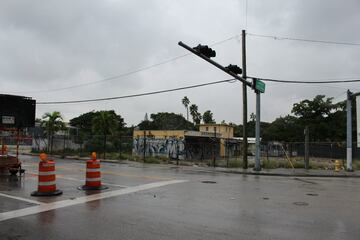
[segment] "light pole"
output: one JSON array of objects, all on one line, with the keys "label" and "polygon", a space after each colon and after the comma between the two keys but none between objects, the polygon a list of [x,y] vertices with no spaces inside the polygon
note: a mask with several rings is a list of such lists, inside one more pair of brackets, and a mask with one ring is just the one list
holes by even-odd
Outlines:
[{"label": "light pole", "polygon": [[[239,76],[242,72],[242,69],[235,65],[231,65],[225,67],[214,61],[209,58],[216,57],[216,52],[210,48],[206,45],[199,45],[193,48],[192,48],[180,41],[178,44],[184,48],[220,69],[230,75],[244,84],[246,89],[247,86],[253,88],[257,95],[256,99],[257,101],[257,116],[256,118],[257,122],[256,126],[258,127],[256,131],[257,135],[256,149],[257,155],[256,162],[254,170],[259,171],[261,170],[260,163],[260,93],[265,93],[265,83],[257,79],[253,79],[253,82],[246,81],[246,78]],[[244,146],[245,156],[247,153],[246,149],[247,147],[247,136],[244,136]],[[247,157],[244,157],[244,165],[245,163],[247,168]],[[244,110],[243,114],[247,112],[247,106]],[[243,118],[247,122],[247,116]],[[243,123],[244,127],[246,127],[246,123]],[[246,134],[246,129],[244,133]]]}]

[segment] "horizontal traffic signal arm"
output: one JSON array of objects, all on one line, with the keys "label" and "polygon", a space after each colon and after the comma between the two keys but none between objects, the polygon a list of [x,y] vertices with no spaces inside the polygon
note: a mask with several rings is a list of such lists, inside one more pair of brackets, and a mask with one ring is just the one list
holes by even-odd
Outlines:
[{"label": "horizontal traffic signal arm", "polygon": [[[203,54],[199,51],[197,51],[198,47],[195,47],[195,49],[192,48],[180,41],[178,44],[179,45],[184,48],[208,62],[225,72],[232,76],[236,79],[246,84],[247,86],[252,87],[254,87],[253,86],[252,82],[249,82],[245,79],[233,72],[223,66],[212,60],[210,58]],[[201,47],[205,47],[207,46],[203,46]],[[208,49],[207,51],[209,51]]]},{"label": "horizontal traffic signal arm", "polygon": [[226,67],[224,68],[227,69],[229,71],[239,75],[242,74],[242,69],[236,65],[233,65],[231,64]]}]

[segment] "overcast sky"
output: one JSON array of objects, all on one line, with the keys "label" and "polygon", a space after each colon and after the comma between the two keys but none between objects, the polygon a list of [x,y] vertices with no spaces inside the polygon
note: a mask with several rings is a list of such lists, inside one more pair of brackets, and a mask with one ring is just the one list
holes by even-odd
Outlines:
[{"label": "overcast sky", "polygon": [[[189,52],[177,45],[180,40],[191,46],[201,44],[210,44],[232,38],[213,47],[217,53],[216,61],[224,65],[233,64],[241,65],[241,30],[246,28],[249,33],[322,40],[360,43],[360,0],[339,1],[335,0],[248,0],[246,9],[246,0],[179,0],[175,1],[157,0],[130,1],[110,0],[45,1],[35,0],[1,0],[0,5],[0,82],[1,92],[32,97],[38,101],[76,100],[118,96],[166,89],[226,79],[227,75],[196,56],[191,55],[124,77],[85,86],[57,91],[53,90],[101,80],[153,65]],[[264,38],[247,35],[248,76],[293,80],[312,80],[346,78],[360,78],[360,46],[337,45]],[[102,102],[61,105],[37,105],[36,117],[41,117],[44,112],[60,111],[66,120],[92,110],[113,109],[124,118],[128,125],[137,124],[144,118],[145,113],[170,112],[187,114],[181,102],[182,97],[187,95],[191,102],[197,104],[201,112],[212,110],[216,121],[242,123],[242,88],[240,83],[225,83],[218,85],[157,95]],[[360,91],[360,83],[328,85],[297,85],[266,83],[266,93],[262,95],[262,121],[271,121],[290,112],[293,104],[307,98],[312,98],[319,93],[333,98],[337,101],[344,100],[348,87],[353,91]],[[248,113],[255,112],[255,96],[249,88],[248,95],[249,102]]]}]

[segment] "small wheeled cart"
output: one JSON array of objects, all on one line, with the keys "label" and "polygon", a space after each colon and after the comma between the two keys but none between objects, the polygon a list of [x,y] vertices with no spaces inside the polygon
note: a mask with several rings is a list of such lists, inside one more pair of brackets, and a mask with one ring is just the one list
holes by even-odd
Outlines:
[{"label": "small wheeled cart", "polygon": [[9,154],[8,147],[6,144],[6,137],[2,134],[1,139],[0,170],[1,172],[8,171],[12,175],[16,175],[18,172],[21,176],[25,171],[25,170],[21,168],[21,162],[19,159],[19,142],[21,138],[20,135],[20,130],[18,129],[10,129],[2,128],[0,129],[2,133],[6,132],[12,134],[16,134],[15,140],[16,148],[16,155],[14,156]]},{"label": "small wheeled cart", "polygon": [[[21,167],[21,163],[19,159],[19,145],[22,140],[20,133],[27,128],[34,127],[35,123],[35,115],[36,101],[29,97],[20,96],[12,95],[0,94],[0,145],[1,149],[0,154],[0,172],[9,171],[13,175],[24,173],[24,171]],[[7,145],[16,146],[16,154],[10,155]],[[14,152],[14,149],[11,150]]]}]

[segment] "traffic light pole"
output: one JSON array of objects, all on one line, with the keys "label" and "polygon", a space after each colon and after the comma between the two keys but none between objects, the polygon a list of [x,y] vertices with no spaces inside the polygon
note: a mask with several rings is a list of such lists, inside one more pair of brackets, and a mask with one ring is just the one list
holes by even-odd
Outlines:
[{"label": "traffic light pole", "polygon": [[352,164],[352,98],[355,97],[360,96],[360,92],[354,93],[353,93],[349,90],[348,89],[347,94],[346,108],[347,116],[347,144],[346,159],[347,161],[346,166],[346,170],[349,171],[353,171]]},{"label": "traffic light pole", "polygon": [[190,47],[180,41],[178,44],[179,45],[184,48],[208,62],[225,72],[227,73],[236,79],[240,81],[250,87],[252,87],[252,83],[247,81],[242,77],[241,77],[234,73],[228,70],[223,66],[214,61]]},{"label": "traffic light pole", "polygon": [[346,155],[347,163],[347,167],[346,167],[348,171],[352,171],[352,115],[351,111],[352,107],[351,104],[352,98],[352,94],[349,89],[347,92],[347,102],[346,106],[347,116],[347,150]]},{"label": "traffic light pole", "polygon": [[[247,126],[247,86],[244,82],[242,87],[243,103],[243,168],[246,169],[248,168],[248,161],[247,157],[248,149]],[[243,79],[247,79],[246,64],[246,34],[245,30],[242,30],[242,71],[243,69],[242,75]]]},{"label": "traffic light pole", "polygon": [[260,93],[257,89],[256,92],[256,126],[255,130],[256,144],[255,161],[255,165],[254,169],[255,171],[259,171],[261,170],[260,157]]},{"label": "traffic light pole", "polygon": [[[243,156],[243,168],[247,169],[248,165],[247,152],[248,147],[247,130],[247,86],[251,87],[256,89],[255,82],[248,82],[246,79],[246,52],[245,29],[242,32],[242,47],[243,51],[242,56],[242,62],[243,68],[242,77],[238,75],[242,73],[233,68],[233,65],[229,65],[228,67],[224,67],[216,62],[209,58],[215,56],[215,52],[212,53],[213,56],[209,56],[207,52],[201,52],[201,45],[200,45],[194,49],[188,46],[180,41],[178,44],[189,51],[215,66],[225,72],[232,76],[243,83],[243,147],[244,151]],[[255,170],[259,171],[261,167],[260,166],[260,93],[265,91],[265,84],[263,83],[263,87],[262,91],[256,90],[256,104],[257,108],[256,111],[257,115],[256,120],[257,120],[256,129],[256,150],[257,156],[255,164]],[[203,46],[206,47],[208,52],[209,51],[208,46]],[[214,51],[211,48],[209,52]],[[234,73],[238,71],[238,74]]]}]

